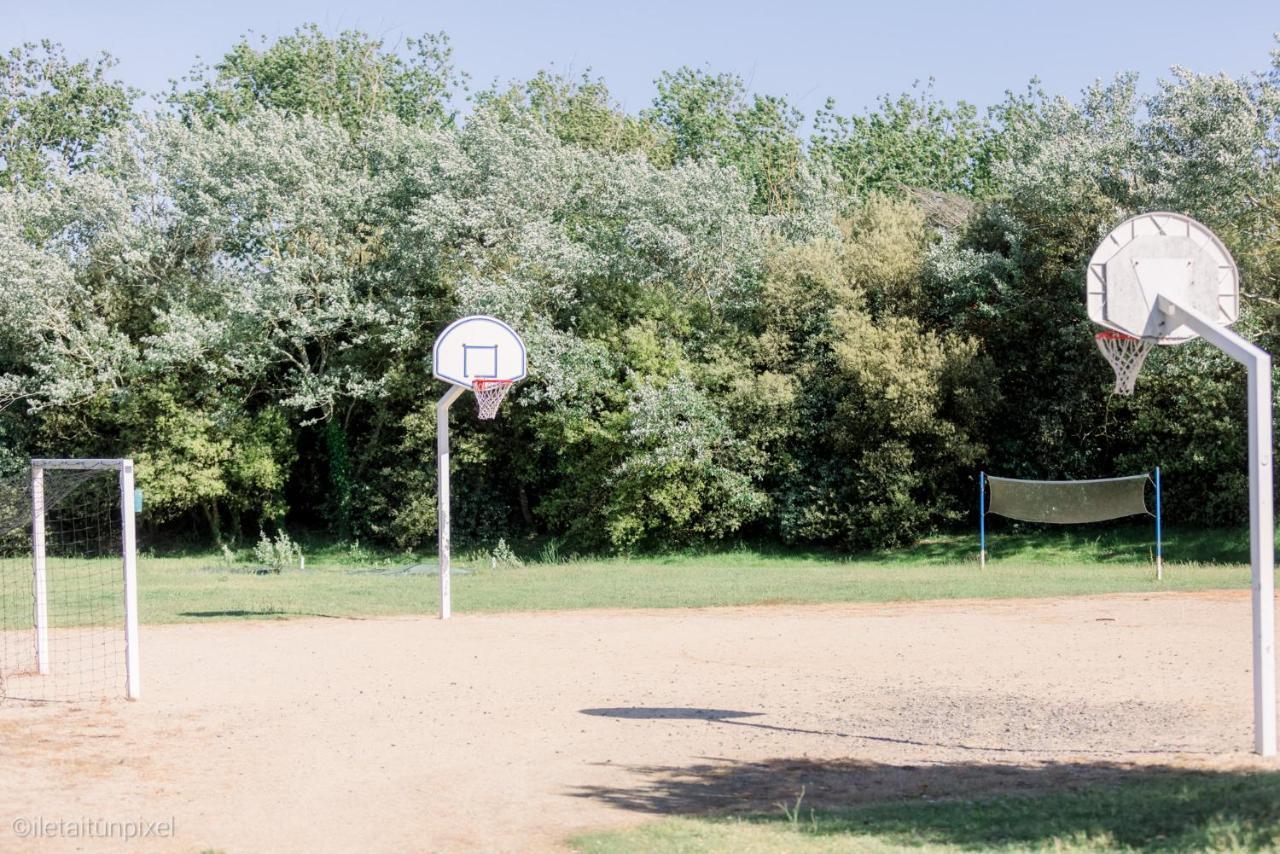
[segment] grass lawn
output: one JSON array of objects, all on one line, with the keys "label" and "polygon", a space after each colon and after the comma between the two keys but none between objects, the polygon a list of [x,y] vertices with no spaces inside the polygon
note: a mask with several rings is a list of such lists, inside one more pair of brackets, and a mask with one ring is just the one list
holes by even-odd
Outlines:
[{"label": "grass lawn", "polygon": [[1084,851],[1109,850],[1194,852],[1212,850],[1275,850],[1280,844],[1280,773],[1147,773],[1135,772],[1133,778],[1107,787],[970,801],[896,802],[836,811],[815,812],[792,804],[772,815],[741,818],[669,818],[628,830],[588,835],[572,841],[578,850],[592,854],[634,854],[657,851],[751,854],[755,852],[817,852]]},{"label": "grass lawn", "polygon": [[[793,603],[878,602],[957,598],[999,598],[1249,587],[1247,533],[1203,531],[1182,534],[1167,541],[1165,580],[1154,581],[1148,528],[1111,528],[1089,535],[1083,529],[996,535],[987,571],[978,570],[973,537],[936,537],[908,549],[848,556],[831,553],[744,550],[651,557],[564,560],[492,566],[487,554],[461,555],[454,563],[463,570],[452,579],[456,612],[593,608],[661,608]],[[433,573],[434,556],[388,555],[331,547],[308,550],[307,569],[255,575],[246,565],[228,565],[220,555],[143,556],[140,562],[140,614],[146,623],[316,615],[350,617],[435,612],[438,580]]]}]

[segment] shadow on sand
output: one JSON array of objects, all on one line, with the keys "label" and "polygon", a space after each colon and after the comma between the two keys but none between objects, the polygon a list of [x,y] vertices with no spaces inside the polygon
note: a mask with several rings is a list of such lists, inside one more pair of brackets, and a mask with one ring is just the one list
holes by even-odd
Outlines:
[{"label": "shadow on sand", "polygon": [[302,617],[309,618],[340,619],[359,620],[364,618],[357,616],[348,616],[278,609],[245,610],[234,609],[227,610],[193,611],[179,612],[179,616],[190,618],[212,619],[216,620],[241,618],[250,619],[285,619]]},{"label": "shadow on sand", "polygon": [[[1106,847],[1170,851],[1197,851],[1228,847],[1245,850],[1275,850],[1280,844],[1280,772],[1258,760],[1241,758],[1236,767],[1217,770],[1112,758],[1091,758],[1077,754],[1068,759],[986,758],[944,763],[887,762],[856,759],[777,758],[755,763],[711,756],[685,766],[642,766],[626,768],[633,782],[626,786],[581,786],[572,793],[630,811],[663,816],[741,817],[753,822],[790,823],[782,805],[793,809],[801,798],[802,831],[820,835],[873,834],[900,845],[944,844],[977,850],[1007,847],[1051,848],[1070,839],[1106,840]],[[762,713],[716,709],[634,708],[584,709],[583,714],[638,720],[704,720],[710,723],[773,728],[750,720]]]}]

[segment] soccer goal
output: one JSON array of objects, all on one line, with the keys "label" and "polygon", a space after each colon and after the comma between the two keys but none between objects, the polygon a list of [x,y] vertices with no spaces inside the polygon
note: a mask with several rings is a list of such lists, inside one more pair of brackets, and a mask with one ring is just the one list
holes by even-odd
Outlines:
[{"label": "soccer goal", "polygon": [[33,459],[27,471],[0,484],[0,700],[72,701],[123,696],[135,700],[140,692],[137,606],[134,471],[131,459]]},{"label": "soccer goal", "polygon": [[[997,515],[1022,521],[1055,524],[1084,524],[1111,520],[1136,515],[1147,515],[1154,519],[1155,562],[1158,579],[1162,579],[1161,485],[1159,467],[1149,473],[1113,478],[1059,481],[1018,479],[990,476],[983,472],[979,474],[980,494],[979,504],[980,566],[985,567],[987,555],[986,516]],[[1154,509],[1148,509],[1146,494],[1148,483],[1154,487]]]}]

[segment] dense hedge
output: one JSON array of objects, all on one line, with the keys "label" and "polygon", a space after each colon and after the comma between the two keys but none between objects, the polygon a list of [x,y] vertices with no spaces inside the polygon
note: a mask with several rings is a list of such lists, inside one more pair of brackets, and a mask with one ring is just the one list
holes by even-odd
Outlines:
[{"label": "dense hedge", "polygon": [[444,35],[428,36],[397,53],[359,32],[330,37],[309,26],[273,43],[236,45],[216,66],[197,66],[150,115],[133,110],[139,95],[111,79],[111,60],[74,63],[55,44],[17,46],[0,63],[0,466],[17,467],[29,455],[134,455],[148,499],[149,526],[229,540],[285,524],[413,547],[434,537],[434,402],[443,389],[430,376],[430,342],[449,320],[475,311],[501,315],[525,335],[532,371],[492,424],[456,418],[456,522],[463,535],[546,534],[577,550],[663,547],[745,536],[852,548],[905,542],[971,514],[977,470],[1044,478],[1118,475],[1164,465],[1170,516],[1205,523],[1238,523],[1246,510],[1243,383],[1233,365],[1201,343],[1158,350],[1130,400],[1109,395],[1110,370],[1096,354],[1083,304],[1083,263],[1106,230],[1137,210],[1182,210],[1218,230],[1241,265],[1247,301],[1239,328],[1266,348],[1274,344],[1280,275],[1280,64],[1242,80],[1177,70],[1146,97],[1125,74],[1068,100],[1031,89],[984,113],[916,91],[847,117],[829,103],[810,124],[784,99],[748,94],[739,78],[684,69],[660,77],[652,107],[631,115],[615,107],[602,81],[549,75],[464,97]]}]

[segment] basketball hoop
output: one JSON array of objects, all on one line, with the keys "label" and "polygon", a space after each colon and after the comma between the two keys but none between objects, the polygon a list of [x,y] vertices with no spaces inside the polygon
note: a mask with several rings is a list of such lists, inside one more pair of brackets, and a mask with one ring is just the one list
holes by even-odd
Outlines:
[{"label": "basketball hoop", "polygon": [[488,380],[478,379],[473,382],[473,392],[477,400],[479,419],[488,420],[495,418],[498,408],[513,384],[512,380]]},{"label": "basketball hoop", "polygon": [[1119,332],[1108,330],[1096,334],[1095,338],[1098,348],[1114,369],[1116,377],[1114,393],[1129,396],[1133,394],[1137,377],[1149,352],[1155,343],[1153,339],[1133,337]]},{"label": "basketball hoop", "polygon": [[436,338],[432,348],[432,376],[451,385],[436,404],[437,488],[437,530],[439,565],[439,615],[442,620],[451,617],[450,480],[449,408],[466,389],[471,389],[477,401],[479,419],[492,420],[512,385],[527,376],[528,366],[526,348],[518,333],[502,320],[488,315],[472,315],[454,320]]}]

